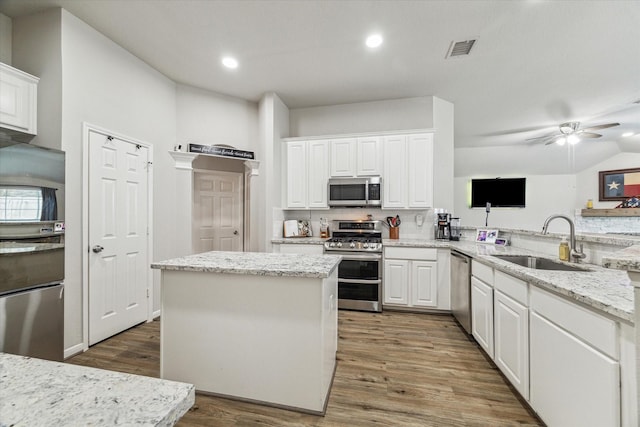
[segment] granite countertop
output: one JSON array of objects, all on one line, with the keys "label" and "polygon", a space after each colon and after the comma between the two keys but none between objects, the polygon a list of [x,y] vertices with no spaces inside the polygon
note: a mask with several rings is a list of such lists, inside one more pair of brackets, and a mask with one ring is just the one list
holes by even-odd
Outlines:
[{"label": "granite countertop", "polygon": [[8,354],[0,353],[0,426],[60,426],[103,425],[172,426],[188,411],[195,401],[195,387],[190,384],[67,364]]},{"label": "granite countertop", "polygon": [[315,255],[243,252],[223,252],[213,251],[152,263],[151,267],[156,269],[186,271],[221,273],[267,276],[279,276],[313,278],[326,278],[336,269],[342,257],[338,255]]},{"label": "granite countertop", "polygon": [[30,252],[35,252],[48,251],[60,249],[64,249],[64,244],[60,243],[28,243],[6,242],[0,242],[0,256],[7,255],[12,255]]},{"label": "granite countertop", "polygon": [[[485,264],[539,287],[550,290],[622,320],[633,323],[634,319],[634,304],[633,287],[628,276],[624,270],[640,269],[640,245],[630,246],[602,259],[604,267],[591,264],[580,264],[591,271],[579,272],[556,271],[531,269],[490,256],[495,254],[540,256],[546,258],[553,258],[547,254],[510,246],[505,247],[483,244],[467,241],[452,241],[421,238],[402,238],[400,239],[383,239],[383,247],[412,247],[454,249],[462,252]],[[606,235],[591,235],[585,236],[590,241],[602,243],[629,243],[638,242],[638,237],[617,237]],[[521,230],[532,235],[543,235],[537,232]]]},{"label": "granite countertop", "polygon": [[278,238],[273,238],[270,243],[279,244],[311,244],[322,245],[328,238],[312,237],[303,237],[287,238],[282,237]]},{"label": "granite countertop", "polygon": [[[623,271],[606,268],[591,264],[579,264],[590,271],[574,272],[531,269],[491,256],[499,254],[510,255],[526,255],[553,258],[548,255],[525,249],[508,246],[504,247],[465,241],[443,241],[423,239],[383,239],[383,247],[418,247],[454,249],[464,253],[483,263],[541,288],[547,289],[589,306],[602,312],[629,322],[634,322],[634,306],[633,287],[627,274]],[[627,248],[621,251],[631,250]]]},{"label": "granite countertop", "polygon": [[623,270],[640,271],[640,245],[636,245],[625,248],[619,251],[603,257],[603,264],[605,267]]}]

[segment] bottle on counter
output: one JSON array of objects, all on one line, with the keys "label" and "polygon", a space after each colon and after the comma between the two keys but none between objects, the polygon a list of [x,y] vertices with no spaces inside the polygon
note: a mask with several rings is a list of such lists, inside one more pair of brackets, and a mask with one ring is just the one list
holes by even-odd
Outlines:
[{"label": "bottle on counter", "polygon": [[559,249],[559,259],[562,261],[569,261],[570,255],[570,248],[567,240],[564,236],[560,242]]}]

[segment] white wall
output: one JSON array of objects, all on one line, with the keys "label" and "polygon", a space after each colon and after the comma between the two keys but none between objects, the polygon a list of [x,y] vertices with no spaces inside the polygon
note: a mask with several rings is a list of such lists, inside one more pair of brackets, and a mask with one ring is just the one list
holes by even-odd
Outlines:
[{"label": "white wall", "polygon": [[40,78],[38,86],[38,115],[37,119],[38,134],[30,143],[49,148],[62,149],[62,64],[61,51],[62,51],[61,9],[54,9],[38,14],[19,18],[13,21],[13,63],[15,67]]},{"label": "white wall", "polygon": [[433,128],[433,97],[417,97],[411,98],[379,101],[306,108],[290,109],[290,137],[327,135],[351,133]]},{"label": "white wall", "polygon": [[275,93],[266,93],[260,101],[260,157],[261,161],[257,200],[254,211],[260,218],[254,229],[260,238],[255,250],[271,252],[272,248],[271,240],[273,232],[273,223],[281,218],[281,205],[282,195],[281,191],[282,179],[281,139],[289,136],[290,112],[288,108]]},{"label": "white wall", "polygon": [[[488,220],[488,227],[519,229],[524,230],[541,230],[545,219],[551,214],[563,214],[573,218],[575,206],[576,180],[575,175],[517,175],[526,178],[526,208],[491,208]],[[455,201],[454,216],[460,217],[462,226],[484,227],[486,213],[484,208],[469,208],[469,185],[471,178],[493,178],[497,176],[483,176],[474,175],[455,178]],[[549,231],[568,232],[568,224],[561,222],[555,221],[550,224]],[[507,177],[511,176],[501,175],[497,172],[498,176]]]},{"label": "white wall", "polygon": [[179,84],[176,90],[176,143],[182,145],[185,152],[187,148],[186,143],[192,143],[208,145],[215,144],[227,144],[243,150],[255,151],[258,146],[258,104],[240,99],[219,94],[190,86]]},{"label": "white wall", "polygon": [[[165,77],[66,11],[58,9],[46,13],[14,20],[14,63],[41,77],[42,96],[39,100],[39,116],[47,125],[39,126],[38,140],[61,148],[67,153],[66,168],[66,182],[65,321],[65,350],[78,350],[83,344],[82,233],[82,123],[87,122],[154,145],[154,239],[153,259],[161,259],[172,255],[174,205],[170,196],[174,180],[173,163],[167,151],[173,147],[176,133],[175,84]],[[159,289],[159,276],[155,276],[154,291]],[[158,298],[153,302],[158,307]]]},{"label": "white wall", "polygon": [[[67,210],[66,282],[69,289],[67,296],[70,306],[65,319],[65,345],[68,347],[82,341],[80,312],[82,291],[81,274],[82,237],[81,228],[82,184],[80,180],[82,164],[82,123],[86,122],[152,144],[154,148],[153,226],[154,236],[153,261],[176,255],[171,250],[173,238],[172,227],[176,207],[167,189],[172,188],[174,180],[173,161],[167,153],[174,145],[176,132],[175,121],[175,84],[164,76],[71,14],[62,10],[63,48],[63,148],[67,153],[67,204],[73,208]],[[159,309],[159,273],[154,275],[154,309]]]},{"label": "white wall", "polygon": [[12,65],[12,19],[5,15],[0,13],[0,62],[10,65]]},{"label": "white wall", "polygon": [[576,203],[577,207],[581,208],[585,207],[586,202],[589,198],[593,200],[594,208],[613,208],[621,202],[619,201],[599,201],[599,177],[598,172],[602,171],[633,168],[640,168],[640,153],[634,152],[627,152],[625,153],[620,153],[609,158],[603,160],[597,164],[579,172],[577,175],[576,196]]},{"label": "white wall", "polygon": [[[176,94],[176,144],[182,145],[182,150],[186,152],[188,143],[208,145],[215,144],[228,144],[240,149],[256,152],[257,160],[262,161],[259,130],[259,112],[257,103],[246,101],[186,85],[178,84]],[[248,227],[244,230],[248,246],[245,250],[253,250],[257,248],[260,237],[256,232],[258,221],[265,219],[258,215],[252,215],[251,206],[255,206],[258,197],[261,193],[257,188],[263,177],[248,177],[249,194],[248,205],[250,210]],[[217,170],[223,170],[244,171],[244,164],[238,160],[224,159],[219,159],[209,164]],[[201,159],[197,159],[194,163],[194,168],[203,163]]]},{"label": "white wall", "polygon": [[451,212],[454,208],[454,104],[433,96],[433,127],[435,128],[434,145],[434,207],[446,209]]}]

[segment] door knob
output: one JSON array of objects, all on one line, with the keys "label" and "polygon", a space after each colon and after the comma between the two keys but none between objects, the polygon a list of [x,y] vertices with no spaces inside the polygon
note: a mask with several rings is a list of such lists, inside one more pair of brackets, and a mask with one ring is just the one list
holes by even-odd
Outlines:
[{"label": "door knob", "polygon": [[99,253],[103,251],[104,249],[103,247],[99,245],[95,245],[92,249],[93,252],[95,253]]},{"label": "door knob", "polygon": [[234,235],[238,235],[239,234],[237,230],[236,229],[233,233]]}]

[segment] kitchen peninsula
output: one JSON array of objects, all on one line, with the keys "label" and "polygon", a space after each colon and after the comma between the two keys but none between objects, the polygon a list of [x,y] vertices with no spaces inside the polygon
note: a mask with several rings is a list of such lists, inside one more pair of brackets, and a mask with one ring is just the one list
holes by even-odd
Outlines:
[{"label": "kitchen peninsula", "polygon": [[231,252],[207,252],[154,263],[151,268],[162,269],[161,378],[194,383],[197,391],[318,414],[324,413],[334,373],[337,344],[337,269],[341,256]]}]

